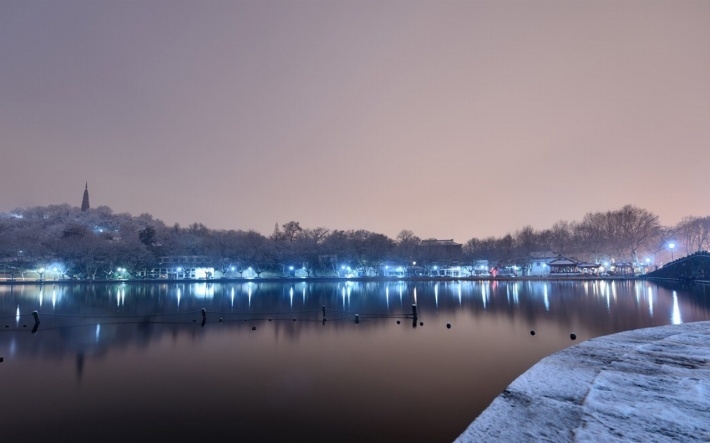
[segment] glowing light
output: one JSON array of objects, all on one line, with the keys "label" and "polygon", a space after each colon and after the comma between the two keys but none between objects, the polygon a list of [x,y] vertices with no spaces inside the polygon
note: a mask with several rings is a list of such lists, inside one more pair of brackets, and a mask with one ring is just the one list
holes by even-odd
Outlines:
[{"label": "glowing light", "polygon": [[676,291],[673,291],[673,304],[672,319],[672,324],[677,325],[682,323],[682,320],[679,308],[678,299]]},{"label": "glowing light", "polygon": [[544,303],[546,311],[549,311],[550,309],[550,305],[548,293],[547,286],[545,283],[543,287],[544,289],[543,293],[544,299]]},{"label": "glowing light", "polygon": [[19,325],[20,315],[21,317],[20,312],[20,308],[18,304],[16,312],[16,321]]},{"label": "glowing light", "polygon": [[101,328],[99,323],[98,325],[97,323],[95,335],[97,343],[99,341],[100,331]]}]

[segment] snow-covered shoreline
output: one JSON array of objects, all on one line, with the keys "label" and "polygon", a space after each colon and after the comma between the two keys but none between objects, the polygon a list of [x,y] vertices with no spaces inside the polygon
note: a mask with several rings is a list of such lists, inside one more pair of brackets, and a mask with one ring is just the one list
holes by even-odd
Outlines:
[{"label": "snow-covered shoreline", "polygon": [[542,360],[515,380],[458,438],[456,442],[544,442],[623,442],[710,441],[710,321],[628,331],[592,339],[554,354]]}]

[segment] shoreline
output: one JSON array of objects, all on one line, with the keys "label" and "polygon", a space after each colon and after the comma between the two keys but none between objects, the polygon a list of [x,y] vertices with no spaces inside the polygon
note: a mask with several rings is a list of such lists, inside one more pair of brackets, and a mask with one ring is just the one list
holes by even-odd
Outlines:
[{"label": "shoreline", "polygon": [[250,283],[307,282],[321,282],[325,283],[344,282],[381,282],[414,281],[503,281],[507,282],[512,281],[612,281],[643,280],[643,276],[534,276],[512,277],[508,276],[500,277],[425,277],[355,277],[351,278],[335,277],[275,277],[253,278],[187,279],[109,279],[75,280],[68,279],[60,280],[0,280],[0,285],[43,285],[66,284],[108,284],[112,283],[139,284],[204,283]]},{"label": "shoreline", "polygon": [[710,441],[710,348],[710,321],[698,322],[633,330],[594,338],[546,357],[516,379],[488,406],[457,439],[457,443],[483,441],[518,442],[549,441],[610,442],[619,441]]}]

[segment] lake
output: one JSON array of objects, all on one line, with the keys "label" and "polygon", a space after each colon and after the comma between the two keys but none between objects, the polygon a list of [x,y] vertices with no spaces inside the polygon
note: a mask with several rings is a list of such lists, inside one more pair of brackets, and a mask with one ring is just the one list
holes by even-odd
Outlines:
[{"label": "lake", "polygon": [[[543,357],[590,338],[632,329],[710,319],[710,287],[665,286],[643,281],[520,281],[281,282],[56,284],[0,286],[0,431],[3,441],[35,440],[64,441],[184,441],[203,438],[221,438],[230,441],[453,441],[508,384]],[[41,322],[36,326],[32,311],[37,311]],[[417,306],[416,322],[412,317],[412,304]]]}]

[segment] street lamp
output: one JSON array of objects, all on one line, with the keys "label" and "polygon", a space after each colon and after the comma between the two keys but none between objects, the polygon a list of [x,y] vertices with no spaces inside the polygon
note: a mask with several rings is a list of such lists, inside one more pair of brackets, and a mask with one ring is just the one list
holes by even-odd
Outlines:
[{"label": "street lamp", "polygon": [[668,246],[671,252],[672,260],[673,261],[674,259],[673,250],[675,247],[676,246],[675,243],[672,242],[668,244]]}]

